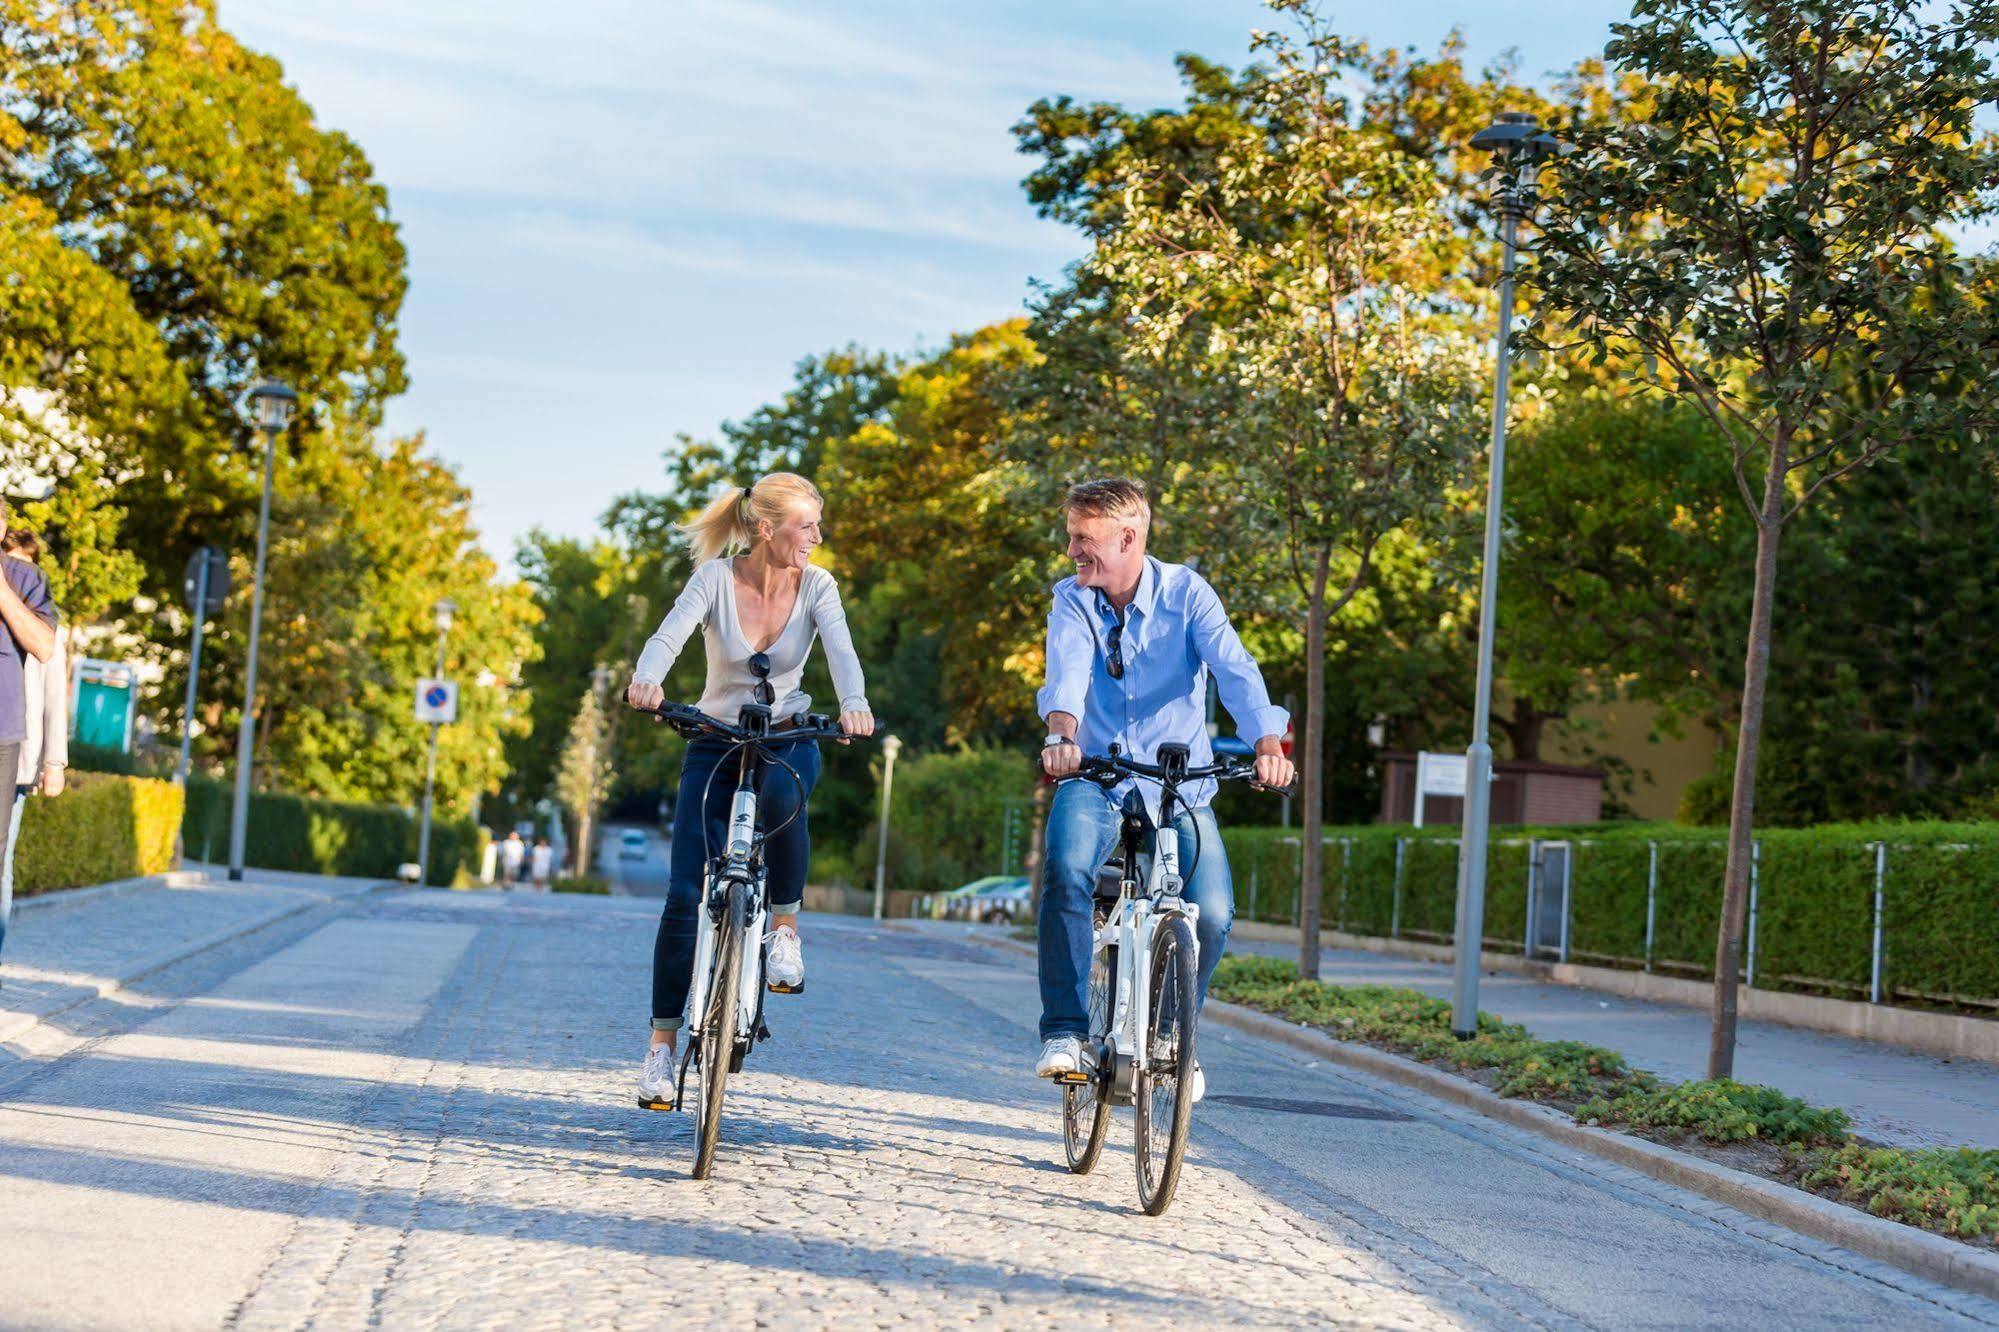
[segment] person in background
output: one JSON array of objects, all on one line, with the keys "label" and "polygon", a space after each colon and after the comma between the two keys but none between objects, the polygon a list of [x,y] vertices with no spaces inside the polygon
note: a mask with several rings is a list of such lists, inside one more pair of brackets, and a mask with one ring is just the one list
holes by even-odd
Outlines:
[{"label": "person in background", "polygon": [[530,876],[532,884],[536,891],[545,893],[551,891],[551,874],[553,855],[549,840],[545,835],[537,838],[530,854]]},{"label": "person in background", "polygon": [[511,888],[518,881],[526,852],[526,847],[517,829],[510,829],[500,848],[501,881],[503,886]]},{"label": "person in background", "polygon": [[[16,793],[7,818],[0,822],[0,946],[4,946],[6,929],[11,914],[13,843],[20,816],[19,773],[39,773],[47,730],[45,702],[37,695],[31,706],[25,664],[32,661],[46,668],[59,647],[54,627],[58,619],[46,579],[28,557],[0,557],[4,575],[0,580],[0,773],[16,773]],[[50,670],[59,689],[66,681],[66,670]],[[54,729],[66,745],[66,715]],[[55,789],[61,788],[62,767],[56,768]],[[34,717],[34,743],[30,745],[30,715]],[[5,503],[0,501],[0,526],[5,522]],[[45,676],[35,682],[38,687],[48,682]],[[22,764],[29,755],[32,766]]]}]

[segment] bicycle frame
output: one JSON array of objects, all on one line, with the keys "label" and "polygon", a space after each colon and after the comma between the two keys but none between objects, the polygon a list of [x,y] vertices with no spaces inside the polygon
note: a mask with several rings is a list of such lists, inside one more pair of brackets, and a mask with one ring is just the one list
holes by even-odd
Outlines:
[{"label": "bicycle frame", "polygon": [[701,1032],[708,1014],[710,977],[728,893],[738,888],[749,894],[738,988],[736,1030],[753,1040],[759,1024],[763,990],[763,958],[761,942],[766,931],[768,912],[761,842],[756,833],[758,808],[756,755],[746,748],[742,754],[738,786],[733,798],[724,852],[704,869],[702,904],[697,914],[696,950],[683,1030]]},{"label": "bicycle frame", "polygon": [[1176,794],[1170,789],[1162,793],[1159,826],[1155,827],[1149,863],[1141,886],[1136,862],[1141,849],[1130,811],[1126,813],[1125,858],[1119,901],[1093,943],[1094,952],[1113,946],[1118,949],[1114,1007],[1103,1037],[1110,1089],[1120,1100],[1129,1095],[1137,1075],[1149,1069],[1151,1056],[1143,1036],[1148,1026],[1153,938],[1162,921],[1172,916],[1184,917],[1192,924],[1198,921],[1198,906],[1184,898],[1180,856],[1180,835],[1173,825],[1177,804]]}]

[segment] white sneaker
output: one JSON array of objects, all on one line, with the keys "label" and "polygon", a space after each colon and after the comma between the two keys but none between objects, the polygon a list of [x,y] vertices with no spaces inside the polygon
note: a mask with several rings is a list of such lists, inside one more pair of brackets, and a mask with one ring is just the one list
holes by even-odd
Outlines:
[{"label": "white sneaker", "polygon": [[1200,1064],[1195,1062],[1191,1078],[1192,1103],[1197,1104],[1204,1098],[1206,1090],[1205,1076]]},{"label": "white sneaker", "polygon": [[1044,1042],[1035,1066],[1035,1076],[1040,1077],[1059,1077],[1075,1073],[1083,1066],[1083,1052],[1081,1040],[1074,1036],[1060,1036]]},{"label": "white sneaker", "polygon": [[641,1106],[647,1108],[663,1108],[661,1103],[670,1104],[673,1096],[674,1061],[672,1048],[663,1043],[651,1046],[644,1060],[639,1081],[639,1098]]},{"label": "white sneaker", "polygon": [[766,951],[766,976],[771,985],[794,989],[802,987],[805,976],[801,942],[795,928],[788,925],[780,925],[765,936]]}]

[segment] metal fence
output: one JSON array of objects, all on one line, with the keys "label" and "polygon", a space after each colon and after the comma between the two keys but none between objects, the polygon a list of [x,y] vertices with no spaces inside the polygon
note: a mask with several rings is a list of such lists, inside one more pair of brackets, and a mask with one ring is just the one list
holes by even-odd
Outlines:
[{"label": "metal fence", "polygon": [[[1550,838],[1494,838],[1488,877],[1487,948],[1543,959],[1710,976],[1726,847],[1718,840]],[[1817,848],[1794,839],[1779,850],[1793,873],[1772,899],[1765,839],[1753,841],[1743,967],[1745,985],[1846,995],[1879,1004],[1899,999],[1999,1009],[1999,995],[1942,992],[1925,983],[1894,985],[1891,907],[1898,859],[1907,867],[1909,897],[1918,899],[1939,872],[1936,857],[1971,851],[1969,844],[1849,842]],[[1323,926],[1346,933],[1450,943],[1454,926],[1458,838],[1422,836],[1386,838],[1327,834],[1321,894]],[[1251,919],[1298,925],[1302,895],[1302,842],[1292,836],[1260,839],[1243,848],[1250,863],[1235,866],[1240,908]],[[1946,947],[1949,930],[1931,928],[1917,948]]]}]

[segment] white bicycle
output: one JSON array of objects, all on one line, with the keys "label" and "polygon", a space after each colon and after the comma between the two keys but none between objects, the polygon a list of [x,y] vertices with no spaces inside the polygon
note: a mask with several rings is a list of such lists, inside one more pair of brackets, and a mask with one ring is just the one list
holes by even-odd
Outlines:
[{"label": "white bicycle", "polygon": [[[764,848],[768,834],[761,824],[758,790],[766,765],[787,766],[770,752],[772,743],[851,738],[828,717],[809,713],[781,732],[771,730],[769,660],[761,652],[750,659],[751,672],[758,677],[757,701],[743,708],[737,725],[722,722],[686,705],[666,703],[651,711],[690,739],[702,737],[730,743],[739,753],[737,784],[721,853],[708,848],[692,975],[683,1028],[688,1034],[671,1103],[640,1099],[641,1108],[680,1110],[686,1103],[690,1068],[695,1074],[696,1153],[691,1174],[701,1180],[711,1174],[727,1081],[756,1043],[771,1038],[762,1013],[766,989],[763,941],[769,916]],[[682,793],[682,799],[699,799],[706,810],[708,792]],[[769,988],[788,993],[803,989],[774,986]]]},{"label": "white bicycle", "polygon": [[[1250,780],[1255,775],[1246,744],[1227,739],[1215,742],[1223,761],[1190,769],[1187,745],[1161,745],[1154,765],[1128,760],[1114,745],[1108,758],[1084,758],[1079,776],[1108,786],[1134,776],[1160,785],[1159,820],[1155,827],[1136,789],[1124,798],[1120,836],[1122,864],[1114,895],[1106,893],[1101,879],[1094,897],[1094,935],[1088,991],[1090,1026],[1084,1069],[1062,1078],[1064,1146],[1069,1170],[1080,1175],[1093,1169],[1102,1152],[1113,1105],[1133,1105],[1138,1192],[1147,1214],[1160,1216],[1172,1202],[1186,1148],[1193,1098],[1191,1073],[1196,1063],[1198,908],[1184,899],[1180,837],[1174,827],[1182,783],[1203,780]],[[1148,837],[1152,843],[1149,869],[1141,882],[1139,865]]]}]

